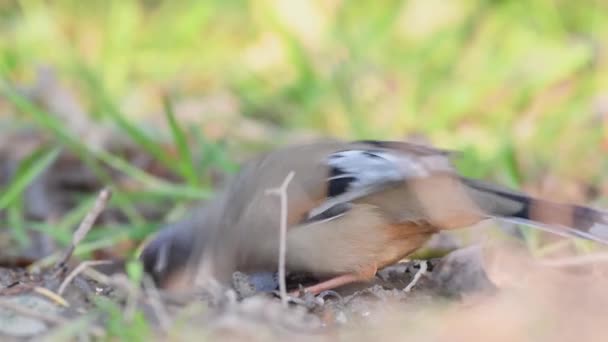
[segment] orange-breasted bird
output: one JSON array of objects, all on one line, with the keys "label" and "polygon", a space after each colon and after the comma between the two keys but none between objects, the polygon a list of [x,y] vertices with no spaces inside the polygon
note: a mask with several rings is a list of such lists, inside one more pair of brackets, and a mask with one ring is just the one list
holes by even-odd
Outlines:
[{"label": "orange-breasted bird", "polygon": [[438,231],[466,227],[489,218],[521,221],[559,234],[608,243],[608,214],[588,207],[547,201],[499,186],[459,175],[451,164],[450,151],[405,142],[387,141],[353,141],[326,140],[307,144],[284,147],[260,156],[244,164],[241,170],[214,199],[185,219],[163,230],[144,249],[141,257],[146,271],[163,287],[174,288],[192,286],[194,279],[207,277],[226,282],[234,272],[276,271],[279,247],[280,203],[276,196],[269,196],[266,190],[277,187],[292,170],[296,174],[287,189],[286,269],[292,272],[304,271],[326,279],[306,290],[316,293],[350,283],[370,280],[379,269],[396,262],[414,252]]}]

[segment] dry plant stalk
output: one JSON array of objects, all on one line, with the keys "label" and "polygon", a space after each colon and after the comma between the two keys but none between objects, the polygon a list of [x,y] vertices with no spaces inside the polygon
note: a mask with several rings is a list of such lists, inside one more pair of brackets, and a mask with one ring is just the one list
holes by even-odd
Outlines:
[{"label": "dry plant stalk", "polygon": [[49,299],[57,304],[62,306],[64,307],[68,307],[70,306],[68,302],[59,294],[57,294],[54,292],[46,288],[38,286],[37,286],[33,288],[33,291]]},{"label": "dry plant stalk", "polygon": [[410,292],[412,289],[417,283],[422,275],[425,274],[428,268],[428,265],[426,260],[422,260],[420,264],[420,269],[417,271],[412,280],[404,289],[403,291],[406,292]]},{"label": "dry plant stalk", "polygon": [[108,285],[112,282],[109,276],[98,271],[92,268],[86,268],[82,270],[83,274],[97,282],[98,282],[104,285]]},{"label": "dry plant stalk", "polygon": [[99,194],[93,206],[86,215],[73,235],[71,244],[64,253],[64,255],[59,259],[55,265],[55,269],[59,270],[63,269],[72,255],[76,247],[91,229],[96,219],[105,208],[111,196],[111,192],[109,188],[104,188]]},{"label": "dry plant stalk", "polygon": [[286,249],[287,212],[288,211],[287,204],[287,187],[295,175],[295,171],[291,171],[285,178],[282,184],[277,188],[265,190],[267,195],[276,195],[280,197],[280,225],[279,248],[278,272],[279,284],[279,289],[282,305],[287,308],[287,297],[285,269]]},{"label": "dry plant stalk", "polygon": [[63,281],[57,291],[57,294],[61,296],[64,291],[72,280],[79,274],[87,268],[91,266],[102,265],[112,263],[112,261],[108,260],[91,260],[87,261],[82,261],[77,267],[73,269]]}]

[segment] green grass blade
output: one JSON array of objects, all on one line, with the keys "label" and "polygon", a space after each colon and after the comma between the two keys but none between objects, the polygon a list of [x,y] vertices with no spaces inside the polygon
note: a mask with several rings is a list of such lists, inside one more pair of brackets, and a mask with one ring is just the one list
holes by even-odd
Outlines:
[{"label": "green grass blade", "polygon": [[168,96],[163,97],[164,111],[171,131],[175,145],[177,146],[179,155],[179,162],[178,164],[181,174],[190,185],[194,186],[198,185],[198,179],[196,170],[186,136],[183,130],[179,125],[175,117],[171,102]]},{"label": "green grass blade", "polygon": [[80,74],[95,94],[104,113],[108,115],[118,126],[132,140],[145,151],[168,168],[179,173],[178,163],[165,152],[160,144],[147,135],[145,132],[129,121],[125,115],[117,108],[109,98],[105,90],[96,77],[86,67],[80,67]]},{"label": "green grass blade", "polygon": [[210,196],[210,192],[206,190],[197,188],[172,184],[164,180],[151,175],[140,169],[131,165],[131,164],[124,160],[109,153],[101,151],[97,153],[98,158],[116,169],[139,181],[152,191],[166,195],[174,198],[195,199],[205,199]]},{"label": "green grass blade", "polygon": [[[41,126],[50,130],[64,143],[85,160],[92,157],[105,163],[139,181],[157,191],[169,196],[193,199],[203,199],[209,197],[209,192],[202,189],[197,189],[175,185],[149,174],[142,170],[133,166],[128,162],[103,150],[94,150],[83,144],[66,129],[56,117],[42,111],[21,96],[10,90],[4,89],[7,96],[19,109],[30,114]],[[105,181],[110,184],[111,180],[107,174],[103,175]],[[96,168],[101,173],[100,168]],[[120,203],[125,203],[126,199]],[[134,207],[131,212],[135,212]],[[117,192],[113,193],[116,197]]]},{"label": "green grass blade", "polygon": [[[7,85],[2,85],[4,86],[0,89],[7,99],[11,102],[21,111],[30,115],[38,125],[54,134],[60,141],[77,155],[95,174],[100,179],[107,185],[112,185],[112,177],[100,167],[99,162],[95,157],[95,152],[91,150],[70,132],[56,117],[45,112],[34,105],[29,101]],[[132,221],[139,224],[143,223],[143,218],[121,191],[115,191],[113,196],[114,200],[121,205],[120,207],[128,217]]]},{"label": "green grass blade", "polygon": [[0,193],[0,210],[4,209],[9,205],[25,190],[27,186],[49,166],[56,159],[59,154],[60,150],[59,148],[47,149],[49,148],[40,148],[31,154],[31,155],[21,162],[16,172],[16,176],[13,181],[9,185],[4,192]]},{"label": "green grass blade", "polygon": [[14,201],[8,206],[7,211],[7,216],[9,228],[11,231],[11,237],[22,247],[27,246],[29,242],[29,237],[27,234],[25,227],[24,217],[22,201],[21,202],[22,197],[19,196],[18,200]]},{"label": "green grass blade", "polygon": [[[130,240],[137,240],[142,239],[157,229],[157,225],[146,224],[141,225],[128,225],[106,226],[98,226],[87,234],[85,241],[81,242],[76,248],[73,255],[76,257],[86,257],[93,252],[105,248],[110,248],[123,241]],[[47,267],[55,263],[61,257],[61,253],[57,252],[37,261],[35,265],[31,266],[31,269]],[[32,228],[39,231],[45,232],[52,231],[54,226],[44,223],[32,223]]]}]

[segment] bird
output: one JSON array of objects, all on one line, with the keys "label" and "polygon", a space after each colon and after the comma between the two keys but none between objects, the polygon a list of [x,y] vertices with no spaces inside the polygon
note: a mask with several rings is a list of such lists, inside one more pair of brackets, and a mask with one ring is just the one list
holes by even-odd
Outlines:
[{"label": "bird", "polygon": [[482,180],[465,177],[456,170],[452,161],[458,152],[402,141],[325,139],[308,143],[285,146],[262,154],[244,163],[240,170],[212,200],[182,220],[168,226],[143,248],[141,259],[145,270],[161,288],[180,289],[193,286],[196,280],[211,278],[218,282],[228,282],[234,271],[253,272],[276,271],[279,254],[280,201],[277,197],[268,195],[268,189],[275,188],[293,171],[293,178],[286,189],[287,217],[285,267],[290,272],[307,272],[323,280],[304,289],[314,294],[352,283],[371,281],[379,269],[395,263],[416,251],[434,234],[440,231],[467,227],[487,219],[498,219],[523,223],[561,235],[608,243],[608,213],[586,206],[555,202],[530,196],[525,193]]}]

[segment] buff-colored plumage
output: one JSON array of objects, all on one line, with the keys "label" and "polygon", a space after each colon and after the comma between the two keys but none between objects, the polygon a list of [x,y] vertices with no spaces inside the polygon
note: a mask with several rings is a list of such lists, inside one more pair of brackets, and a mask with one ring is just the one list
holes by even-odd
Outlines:
[{"label": "buff-colored plumage", "polygon": [[288,188],[287,268],[291,271],[304,271],[339,280],[312,288],[314,292],[353,281],[369,279],[378,269],[396,262],[416,250],[434,233],[440,230],[466,227],[488,217],[512,218],[534,221],[533,212],[542,212],[544,216],[536,221],[554,225],[552,229],[597,240],[603,240],[605,214],[588,208],[549,203],[495,186],[463,178],[457,174],[451,166],[448,152],[428,147],[399,142],[346,142],[330,140],[303,145],[286,147],[263,155],[247,163],[216,198],[186,220],[162,233],[145,249],[142,257],[147,271],[162,285],[171,286],[178,284],[191,286],[194,275],[227,281],[235,269],[247,272],[277,269],[280,208],[278,197],[267,195],[267,190],[278,186],[292,170],[296,173]]}]

